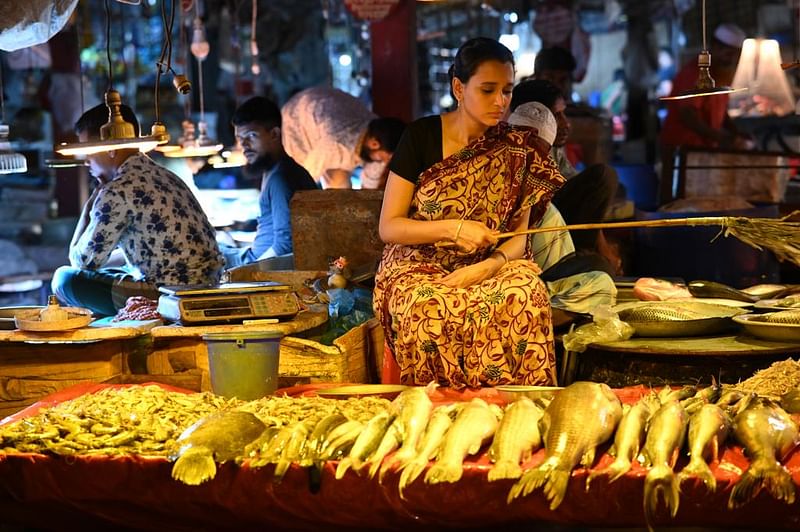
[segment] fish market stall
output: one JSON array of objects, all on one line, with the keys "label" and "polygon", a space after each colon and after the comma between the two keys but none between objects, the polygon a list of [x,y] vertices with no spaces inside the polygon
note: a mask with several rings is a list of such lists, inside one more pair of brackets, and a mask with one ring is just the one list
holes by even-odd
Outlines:
[{"label": "fish market stall", "polygon": [[[708,458],[711,477],[681,472],[690,461],[682,451],[673,468],[660,464],[659,453],[681,448],[686,433],[693,450],[700,440],[692,412],[737,404],[745,395],[717,389],[664,389],[657,395],[640,386],[613,391],[601,384],[584,383],[530,398],[513,390],[406,389],[391,402],[379,396],[325,397],[326,385],[307,385],[285,390],[289,395],[240,404],[208,394],[184,394],[168,387],[113,387],[83,384],[63,391],[2,422],[0,434],[0,509],[5,521],[43,528],[107,528],[112,526],[147,530],[246,529],[251,528],[318,529],[322,526],[373,529],[501,527],[546,522],[592,526],[624,527],[643,526],[646,512],[649,525],[798,529],[800,510],[762,489],[735,490],[751,465],[742,450],[749,421],[758,426],[768,419],[784,419],[788,437],[797,437],[797,424],[771,404],[752,403],[736,416],[732,435],[720,448],[718,460]],[[793,448],[771,464],[790,503],[800,482],[800,453]],[[655,428],[632,449],[630,435],[640,434],[636,422],[652,411]],[[640,445],[653,464],[650,468],[633,459],[628,470],[618,465]],[[432,463],[415,450],[440,450]],[[613,439],[619,451],[616,460],[606,452]],[[551,430],[537,435],[526,429],[544,426]],[[663,491],[677,479],[681,492]],[[212,456],[229,460],[219,465],[207,459]],[[220,415],[220,409],[235,410],[236,416]],[[697,463],[696,449],[691,467],[703,470]],[[588,468],[577,463],[586,455]]]}]

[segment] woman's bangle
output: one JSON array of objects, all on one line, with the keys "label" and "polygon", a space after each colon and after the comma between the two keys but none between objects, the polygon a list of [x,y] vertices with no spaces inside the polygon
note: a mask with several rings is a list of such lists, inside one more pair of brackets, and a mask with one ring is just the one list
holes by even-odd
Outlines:
[{"label": "woman's bangle", "polygon": [[504,260],[504,265],[509,263],[509,258],[506,252],[499,248],[496,248],[493,252],[494,255],[496,253],[501,255]]},{"label": "woman's bangle", "polygon": [[454,238],[452,240],[453,242],[457,242],[464,223],[464,221],[462,218],[459,222]]}]

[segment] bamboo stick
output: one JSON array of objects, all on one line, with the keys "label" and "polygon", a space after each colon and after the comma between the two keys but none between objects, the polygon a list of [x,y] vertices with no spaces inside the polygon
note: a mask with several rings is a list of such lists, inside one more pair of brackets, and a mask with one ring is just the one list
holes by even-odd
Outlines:
[{"label": "bamboo stick", "polygon": [[[496,236],[500,239],[503,239],[521,235],[533,234],[546,232],[572,230],[606,229],[640,227],[660,227],[683,226],[705,226],[714,225],[725,226],[729,224],[732,217],[696,217],[694,218],[683,218],[648,220],[641,220],[622,222],[608,222],[577,224],[558,226],[535,228],[521,231],[501,233]],[[769,219],[773,221],[780,221],[773,219]]]}]

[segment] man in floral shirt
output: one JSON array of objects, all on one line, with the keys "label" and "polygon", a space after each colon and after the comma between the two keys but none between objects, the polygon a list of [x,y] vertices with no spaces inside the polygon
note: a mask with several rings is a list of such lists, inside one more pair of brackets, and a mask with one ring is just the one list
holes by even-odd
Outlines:
[{"label": "man in floral shirt", "polygon": [[[61,267],[54,273],[52,291],[65,304],[87,308],[100,315],[112,315],[124,306],[128,297],[137,295],[157,299],[160,285],[217,284],[224,263],[215,239],[215,231],[191,191],[178,177],[135,149],[120,149],[114,151],[89,155],[90,172],[97,179],[97,185],[84,207],[74,233],[69,252],[70,266]],[[99,140],[99,128],[109,119],[106,105],[98,105],[83,114],[74,127],[81,142]],[[104,268],[114,248],[120,248],[125,258],[126,266],[122,268]],[[131,109],[123,105],[121,110],[124,120],[133,123],[138,135],[138,123]]]}]

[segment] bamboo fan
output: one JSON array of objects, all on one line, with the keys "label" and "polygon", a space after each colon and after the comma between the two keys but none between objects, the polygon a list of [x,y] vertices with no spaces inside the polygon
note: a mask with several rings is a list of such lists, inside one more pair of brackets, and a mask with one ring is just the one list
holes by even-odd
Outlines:
[{"label": "bamboo fan", "polygon": [[754,248],[761,250],[766,249],[773,252],[780,260],[787,260],[800,266],[800,222],[786,220],[799,215],[800,211],[795,211],[782,218],[711,217],[686,218],[616,222],[591,223],[529,229],[523,231],[502,233],[496,236],[500,239],[523,235],[555,231],[574,230],[607,229],[642,227],[710,226],[721,226],[720,234],[733,237]]}]

